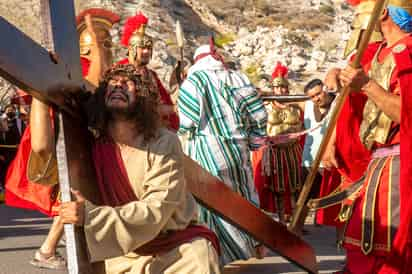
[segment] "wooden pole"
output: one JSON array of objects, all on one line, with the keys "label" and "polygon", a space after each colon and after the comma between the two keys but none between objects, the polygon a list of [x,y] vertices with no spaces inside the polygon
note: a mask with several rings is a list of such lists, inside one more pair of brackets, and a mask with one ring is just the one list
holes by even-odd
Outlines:
[{"label": "wooden pole", "polygon": [[[292,221],[288,229],[296,234],[300,234],[300,224],[303,224],[308,211],[306,205],[307,200],[310,192],[323,155],[330,140],[336,125],[338,117],[347,98],[351,91],[349,86],[345,86],[337,99],[336,104],[331,114],[331,118],[326,132],[318,151],[310,172],[306,179],[299,197],[295,211],[293,215]],[[367,29],[364,32],[354,60],[351,66],[355,68],[359,68],[364,53],[368,46],[372,33],[374,30],[385,6],[386,0],[377,0]]]}]

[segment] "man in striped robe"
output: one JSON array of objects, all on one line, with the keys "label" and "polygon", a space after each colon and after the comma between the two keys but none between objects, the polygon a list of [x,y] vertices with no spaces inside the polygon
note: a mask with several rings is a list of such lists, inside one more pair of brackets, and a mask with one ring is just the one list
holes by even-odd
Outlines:
[{"label": "man in striped robe", "polygon": [[[245,75],[238,72],[227,69],[222,59],[216,52],[212,42],[211,45],[204,45],[197,49],[194,56],[195,65],[190,68],[187,79],[183,83],[179,92],[178,104],[180,123],[178,134],[185,135],[188,139],[186,146],[186,153],[211,173],[252,203],[258,206],[258,198],[254,187],[250,157],[250,151],[258,147],[257,139],[265,136],[266,132],[267,113],[257,92]],[[225,264],[237,260],[245,260],[256,255],[255,250],[256,243],[248,236],[205,208],[201,208],[200,217],[218,236],[222,250],[221,262]]]}]

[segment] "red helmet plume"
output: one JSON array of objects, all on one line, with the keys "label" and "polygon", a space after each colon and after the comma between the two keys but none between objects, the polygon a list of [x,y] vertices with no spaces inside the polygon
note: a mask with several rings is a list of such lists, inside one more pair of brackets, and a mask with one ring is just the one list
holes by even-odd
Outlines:
[{"label": "red helmet plume", "polygon": [[284,66],[279,62],[277,62],[277,64],[272,74],[272,79],[280,77],[281,78],[287,78],[288,70],[289,69],[285,66]]}]

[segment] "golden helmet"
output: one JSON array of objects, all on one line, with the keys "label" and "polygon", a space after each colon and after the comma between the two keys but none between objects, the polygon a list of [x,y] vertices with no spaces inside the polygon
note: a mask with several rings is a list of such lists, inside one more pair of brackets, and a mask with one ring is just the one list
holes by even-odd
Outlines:
[{"label": "golden helmet", "polygon": [[148,23],[148,18],[141,13],[137,13],[136,15],[127,19],[124,26],[121,40],[121,44],[126,47],[131,48],[139,47],[142,48],[152,48],[153,44],[152,38],[146,34],[146,27]]},{"label": "golden helmet", "polygon": [[[344,53],[344,57],[346,58],[352,54],[357,48],[360,42],[362,32],[367,29],[375,4],[375,0],[367,0],[365,1],[361,1],[357,4],[355,12],[354,19],[351,26],[352,32],[350,37],[347,43]],[[380,32],[375,30],[372,34],[370,41],[371,43],[381,41],[383,40],[383,36]]]},{"label": "golden helmet", "polygon": [[405,9],[412,17],[412,1],[410,0],[388,0],[387,3],[387,5],[390,5],[402,8]]},{"label": "golden helmet", "polygon": [[272,73],[272,87],[288,87],[289,85],[289,83],[287,79],[288,69],[285,65],[284,67],[280,62],[277,62],[277,64],[273,72]]},{"label": "golden helmet", "polygon": [[87,27],[85,21],[85,17],[88,13],[91,15],[95,30],[97,38],[97,42],[102,44],[106,48],[111,48],[112,44],[110,30],[114,24],[120,21],[120,17],[116,14],[110,11],[98,8],[93,8],[82,11],[76,18],[77,26],[77,30],[79,34],[80,54],[82,56],[86,56],[90,55],[91,47],[93,43],[90,33],[87,31]]}]

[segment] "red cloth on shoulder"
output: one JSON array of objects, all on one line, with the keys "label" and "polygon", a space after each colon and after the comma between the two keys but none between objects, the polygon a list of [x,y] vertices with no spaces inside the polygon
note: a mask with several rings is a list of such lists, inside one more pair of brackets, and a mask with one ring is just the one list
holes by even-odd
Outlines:
[{"label": "red cloth on shoulder", "polygon": [[59,202],[57,199],[58,185],[50,186],[43,185],[29,181],[26,175],[27,173],[27,164],[31,150],[30,127],[28,126],[23,134],[16,156],[10,165],[6,177],[6,182],[5,186],[6,190],[5,195],[5,203],[9,206],[39,211],[49,216],[56,216],[58,213],[57,207],[59,206]]}]

